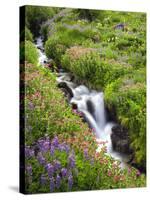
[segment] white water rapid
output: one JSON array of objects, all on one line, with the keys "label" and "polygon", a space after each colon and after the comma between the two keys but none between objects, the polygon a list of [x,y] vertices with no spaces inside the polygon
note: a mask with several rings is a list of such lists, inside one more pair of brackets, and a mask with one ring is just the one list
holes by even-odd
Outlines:
[{"label": "white water rapid", "polygon": [[42,37],[38,37],[37,39],[36,37],[36,47],[38,48],[39,58],[39,64],[42,65],[47,61],[47,58],[45,54],[43,44]]}]

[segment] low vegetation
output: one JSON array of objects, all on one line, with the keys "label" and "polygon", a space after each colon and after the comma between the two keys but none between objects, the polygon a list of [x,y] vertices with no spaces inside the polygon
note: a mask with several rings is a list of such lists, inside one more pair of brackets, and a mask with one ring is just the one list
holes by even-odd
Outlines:
[{"label": "low vegetation", "polygon": [[47,69],[31,64],[26,64],[25,85],[26,85],[25,104],[26,117],[25,122],[25,154],[26,162],[25,166],[26,180],[26,193],[59,192],[68,191],[100,189],[122,188],[127,187],[141,187],[145,186],[145,176],[135,169],[130,167],[122,171],[119,166],[119,162],[114,160],[106,154],[105,144],[104,143],[100,153],[96,153],[97,144],[95,140],[94,133],[89,129],[87,125],[83,123],[79,113],[74,113],[72,109],[67,104],[61,91],[57,88],[56,81],[56,77]]},{"label": "low vegetation", "polygon": [[[59,16],[52,20],[52,17],[57,13],[62,11],[62,9],[46,8],[27,6],[26,31],[26,40],[21,45],[21,54],[22,62],[24,57],[27,62],[25,66],[25,110],[26,114],[25,123],[25,142],[26,164],[25,168],[26,178],[26,193],[69,191],[99,189],[123,188],[130,187],[141,187],[145,186],[146,177],[136,169],[131,167],[123,170],[119,168],[119,162],[114,160],[106,154],[105,143],[99,153],[96,153],[97,145],[92,131],[82,120],[81,113],[74,113],[74,110],[67,104],[63,94],[57,87],[55,74],[50,72],[49,69],[38,66],[38,51],[32,42],[36,36],[40,32],[44,33],[45,45],[45,51],[48,58],[52,58],[57,66],[62,67],[73,74],[79,82],[84,84],[93,89],[103,90],[105,98],[105,102],[110,111],[115,108],[118,122],[128,129],[131,145],[134,151],[134,162],[139,166],[146,169],[146,41],[145,37],[146,33],[146,16],[142,13],[132,13],[105,11],[75,10],[73,9],[63,16]],[[45,23],[47,20],[51,20],[49,23]],[[36,27],[34,31],[32,27]]]}]

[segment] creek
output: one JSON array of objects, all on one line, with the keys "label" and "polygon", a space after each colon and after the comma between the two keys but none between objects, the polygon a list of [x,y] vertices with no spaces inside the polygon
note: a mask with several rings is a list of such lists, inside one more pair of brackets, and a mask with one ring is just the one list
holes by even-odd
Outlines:
[{"label": "creek", "polygon": [[[107,151],[106,154],[111,155],[115,160],[119,160],[121,168],[125,168],[128,164],[130,158],[129,154],[126,154],[119,152],[114,151],[112,144],[111,136],[112,132],[112,127],[116,125],[113,121],[111,122],[107,120],[107,115],[105,107],[104,99],[104,95],[102,91],[91,90],[87,87],[84,85],[77,85],[76,82],[72,81],[72,78],[70,73],[66,72],[62,69],[57,73],[57,80],[58,84],[62,83],[66,85],[69,90],[71,91],[72,95],[69,99],[69,104],[71,104],[76,105],[77,109],[77,111],[81,113],[91,129],[92,129],[95,135],[97,141],[99,145],[98,149],[95,151],[99,152],[101,149],[103,145],[101,144],[105,143]],[[43,66],[48,60],[46,56],[44,51],[43,42],[41,37],[36,38],[36,47],[38,48],[39,54],[39,64]]]}]

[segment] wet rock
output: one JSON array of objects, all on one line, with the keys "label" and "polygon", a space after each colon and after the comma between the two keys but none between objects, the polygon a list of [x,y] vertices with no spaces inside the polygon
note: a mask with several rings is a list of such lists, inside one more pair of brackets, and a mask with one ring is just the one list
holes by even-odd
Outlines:
[{"label": "wet rock", "polygon": [[44,48],[41,46],[37,46],[37,48],[43,52],[44,52]]},{"label": "wet rock", "polygon": [[75,103],[70,104],[72,105],[72,109],[75,110],[79,109],[78,108],[77,104]]},{"label": "wet rock", "polygon": [[111,138],[112,142],[113,149],[118,152],[128,154],[132,153],[132,149],[130,147],[130,142],[127,129],[126,129],[123,127],[119,125],[117,125],[113,127],[112,130]]},{"label": "wet rock", "polygon": [[47,61],[47,65],[49,69],[53,72],[56,71],[55,62],[51,59]]},{"label": "wet rock", "polygon": [[66,82],[60,82],[59,84],[58,82],[58,87],[61,88],[68,100],[69,100],[73,97],[73,93],[71,89],[67,84]]},{"label": "wet rock", "polygon": [[93,115],[93,114],[95,111],[94,105],[93,104],[91,100],[87,100],[86,104],[87,102],[87,108],[89,112]]},{"label": "wet rock", "polygon": [[112,122],[112,121],[117,123],[117,115],[115,107],[113,106],[110,108],[108,108],[105,104],[105,109],[106,119],[108,122]]}]

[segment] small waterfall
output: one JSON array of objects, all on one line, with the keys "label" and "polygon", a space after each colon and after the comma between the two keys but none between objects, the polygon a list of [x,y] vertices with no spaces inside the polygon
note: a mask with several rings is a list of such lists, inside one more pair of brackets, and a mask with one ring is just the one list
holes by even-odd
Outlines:
[{"label": "small waterfall", "polygon": [[88,88],[86,86],[80,85],[82,86],[79,86],[74,89],[72,89],[73,91],[74,96],[71,100],[70,102],[73,103],[77,104],[78,110],[83,113],[84,113],[85,117],[86,119],[87,117],[88,123],[89,123],[91,128],[93,128],[93,129],[96,134],[97,138],[100,138],[103,134],[106,123],[105,110],[104,104],[103,93],[101,92],[92,91],[90,92]]},{"label": "small waterfall", "polygon": [[[107,122],[106,117],[104,101],[104,96],[103,92],[98,92],[94,90],[89,90],[86,86],[82,85],[77,86],[69,80],[69,73],[63,72],[65,73],[60,73],[58,78],[57,79],[58,82],[65,82],[72,91],[73,92],[73,96],[70,101],[71,104],[76,104],[79,112],[81,112],[89,125],[93,130],[98,142],[103,143],[101,142],[105,142],[107,150],[107,154],[111,155],[114,159],[121,161],[120,165],[122,168],[126,167],[126,160],[128,160],[128,156],[121,153],[120,153],[113,151],[111,139],[112,128],[115,124],[112,122]],[[104,145],[100,144],[96,152],[100,151],[103,146]]]},{"label": "small waterfall", "polygon": [[38,37],[36,40],[36,47],[38,48],[39,56],[39,64],[42,65],[46,62],[47,62],[47,58],[44,52],[43,42],[42,37]]},{"label": "small waterfall", "polygon": [[102,92],[100,93],[96,93],[98,94],[94,95],[92,101],[95,106],[95,113],[96,121],[100,128],[100,129],[104,129],[104,128],[106,124],[106,119],[105,110],[104,103],[103,94]]}]

